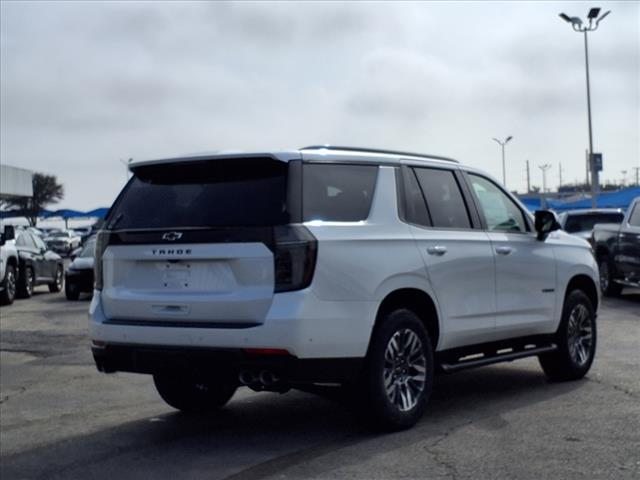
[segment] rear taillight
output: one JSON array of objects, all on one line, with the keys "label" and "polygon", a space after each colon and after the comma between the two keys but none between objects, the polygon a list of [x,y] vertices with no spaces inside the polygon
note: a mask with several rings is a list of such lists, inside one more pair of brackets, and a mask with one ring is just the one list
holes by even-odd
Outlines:
[{"label": "rear taillight", "polygon": [[308,229],[300,225],[276,226],[274,230],[275,238],[274,263],[275,275],[275,292],[283,292],[304,289],[311,284],[315,268],[317,253],[317,241]]},{"label": "rear taillight", "polygon": [[103,269],[102,256],[108,244],[110,233],[105,231],[99,231],[96,236],[96,239],[94,253],[94,288],[101,291],[103,287]]}]

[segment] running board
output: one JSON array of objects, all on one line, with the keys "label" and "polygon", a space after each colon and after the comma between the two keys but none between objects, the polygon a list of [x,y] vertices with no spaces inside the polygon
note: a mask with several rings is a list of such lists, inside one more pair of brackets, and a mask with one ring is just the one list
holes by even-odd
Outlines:
[{"label": "running board", "polygon": [[479,367],[502,362],[515,360],[550,352],[556,351],[558,347],[554,344],[542,347],[537,347],[501,354],[466,360],[450,363],[445,362],[440,365],[443,371],[448,373],[470,368]]}]

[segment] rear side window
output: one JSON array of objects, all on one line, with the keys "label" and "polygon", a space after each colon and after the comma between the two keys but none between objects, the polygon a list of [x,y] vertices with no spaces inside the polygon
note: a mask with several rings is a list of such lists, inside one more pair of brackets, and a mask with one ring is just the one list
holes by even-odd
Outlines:
[{"label": "rear side window", "polygon": [[322,220],[327,221],[361,221],[367,218],[370,210],[377,176],[378,166],[366,165],[320,164],[303,164],[303,215],[304,221]]},{"label": "rear side window", "polygon": [[414,171],[410,169],[406,169],[404,176],[405,210],[404,215],[407,222],[418,225],[426,226],[430,226],[430,222],[424,198],[417,180]]},{"label": "rear side window", "polygon": [[433,227],[438,228],[460,228],[464,229],[471,228],[471,224],[467,208],[461,191],[453,172],[449,170],[445,170],[426,168],[414,168],[415,172],[426,201]]},{"label": "rear side window", "polygon": [[289,223],[286,201],[288,164],[268,158],[235,158],[196,162],[153,165],[139,167],[110,214],[109,221],[113,228],[155,228],[189,226],[197,227],[218,226],[259,226],[280,225]]},{"label": "rear side window", "polygon": [[633,211],[630,216],[629,223],[630,225],[635,226],[640,226],[640,203],[636,203]]}]

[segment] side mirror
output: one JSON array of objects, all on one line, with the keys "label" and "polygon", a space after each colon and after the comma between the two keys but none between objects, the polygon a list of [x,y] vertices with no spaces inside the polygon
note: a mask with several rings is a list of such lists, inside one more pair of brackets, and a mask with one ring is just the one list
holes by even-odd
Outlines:
[{"label": "side mirror", "polygon": [[537,233],[537,239],[543,241],[547,238],[548,234],[554,231],[561,229],[561,226],[555,213],[547,210],[539,210],[535,212],[535,229]]},{"label": "side mirror", "polygon": [[4,228],[3,240],[6,241],[15,239],[15,227],[12,225],[6,225]]}]

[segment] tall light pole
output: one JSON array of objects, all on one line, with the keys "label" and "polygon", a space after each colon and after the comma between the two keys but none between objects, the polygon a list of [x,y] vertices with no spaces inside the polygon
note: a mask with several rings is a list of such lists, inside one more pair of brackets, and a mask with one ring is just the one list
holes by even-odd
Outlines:
[{"label": "tall light pole", "polygon": [[494,142],[495,141],[501,146],[502,150],[502,161],[503,181],[503,185],[505,188],[507,187],[506,182],[506,178],[505,157],[505,146],[509,141],[513,139],[513,137],[512,136],[508,136],[504,141],[501,141],[496,138],[493,138]]},{"label": "tall light pole", "polygon": [[584,33],[585,58],[586,72],[587,104],[588,110],[589,146],[589,159],[591,174],[592,208],[597,207],[597,199],[599,192],[599,170],[602,165],[596,165],[594,159],[592,126],[591,111],[590,88],[589,66],[588,57],[588,47],[587,32],[597,30],[599,23],[611,12],[610,10],[599,16],[601,8],[591,8],[587,16],[588,25],[583,22],[579,17],[570,17],[564,13],[558,14],[562,19],[571,24],[574,31]]},{"label": "tall light pole", "polygon": [[543,164],[545,165],[540,165],[539,168],[541,169],[543,177],[542,184],[543,182],[543,194],[546,193],[547,189],[547,179],[546,175],[547,171],[548,170],[553,166],[549,164]]}]

